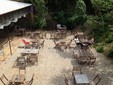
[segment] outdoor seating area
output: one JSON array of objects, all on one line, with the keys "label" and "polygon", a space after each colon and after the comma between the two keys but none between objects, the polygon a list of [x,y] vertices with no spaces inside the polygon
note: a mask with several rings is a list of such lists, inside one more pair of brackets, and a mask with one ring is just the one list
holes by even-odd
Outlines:
[{"label": "outdoor seating area", "polygon": [[0,5],[0,85],[113,85],[113,0],[55,0],[1,0]]},{"label": "outdoor seating area", "polygon": [[[19,41],[19,44],[16,44],[16,49],[10,57],[8,57],[3,61],[1,61],[1,66],[3,62],[8,62],[4,64],[4,67],[0,67],[1,69],[0,74],[1,72],[1,76],[0,81],[1,79],[0,85],[46,85],[48,82],[48,85],[58,85],[56,84],[63,85],[106,85],[107,81],[103,81],[109,76],[107,75],[97,69],[100,69],[98,62],[102,62],[98,55],[95,55],[94,50],[91,46],[91,45],[87,47],[87,50],[84,46],[83,48],[77,44],[75,35],[74,35],[67,31],[68,32],[68,36],[66,33],[66,37],[58,38],[57,39],[55,38],[51,39],[51,32],[49,31],[45,31],[42,33],[47,33],[43,35],[39,33],[43,32],[41,31],[40,30],[38,35],[38,31],[34,32],[28,32],[26,33],[30,33],[16,39],[12,39],[16,42]],[[78,37],[77,37],[81,44],[85,43],[84,42],[83,40],[84,38],[84,34],[80,32],[80,36]],[[111,83],[110,79],[109,78],[109,83]],[[6,64],[9,62],[11,64]],[[7,66],[7,70],[2,70],[5,69],[6,69]],[[55,78],[59,77],[58,78],[58,79]],[[40,37],[38,36],[41,35]],[[5,50],[4,53],[6,52]],[[101,70],[104,71],[106,70]],[[8,73],[11,72],[10,74]],[[104,75],[105,77],[102,76]],[[21,45],[21,49],[20,47]]]}]

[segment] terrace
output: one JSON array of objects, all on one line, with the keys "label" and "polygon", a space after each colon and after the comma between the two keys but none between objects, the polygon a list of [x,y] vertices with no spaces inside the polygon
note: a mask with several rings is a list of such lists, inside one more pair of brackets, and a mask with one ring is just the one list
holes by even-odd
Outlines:
[{"label": "terrace", "polygon": [[[82,73],[87,75],[89,81],[92,81],[94,77],[98,74],[101,76],[101,79],[98,85],[112,85],[113,82],[112,79],[113,78],[112,73],[113,68],[112,67],[111,61],[101,54],[97,53],[94,48],[89,48],[93,53],[96,58],[96,60],[93,66],[91,66],[88,64],[81,64],[77,62],[77,59],[75,59],[73,52],[77,52],[78,48],[79,49],[75,43],[74,39],[73,41],[74,35],[73,36],[71,32],[68,31],[66,35],[66,38],[58,39],[57,38],[57,42],[60,41],[70,42],[71,39],[72,41],[70,45],[70,48],[66,48],[66,50],[63,46],[60,48],[55,48],[54,39],[56,42],[56,39],[51,38],[51,31],[43,31],[41,32],[46,33],[46,38],[44,35],[43,39],[39,39],[42,40],[44,40],[44,44],[43,48],[38,48],[39,50],[38,59],[38,63],[33,65],[27,66],[26,67],[26,72],[24,73],[23,71],[19,72],[19,68],[14,66],[14,65],[16,61],[17,57],[21,56],[21,51],[22,53],[25,48],[21,48],[18,46],[22,46],[24,45],[22,41],[23,38],[28,40],[29,38],[25,37],[27,36],[21,37],[16,37],[12,39],[11,43],[12,47],[12,51],[13,55],[10,55],[8,44],[7,42],[3,47],[4,54],[4,58],[2,55],[1,57],[0,70],[0,77],[3,73],[10,81],[13,75],[22,74],[24,75],[26,80],[29,81],[32,77],[33,73],[34,75],[34,77],[32,85],[66,85],[64,79],[65,79],[64,74],[65,76],[70,78],[72,77],[73,67],[78,67],[82,68]],[[0,84],[1,85],[3,85],[1,81]],[[32,33],[34,33],[33,31]],[[75,71],[77,71],[76,69]]]}]

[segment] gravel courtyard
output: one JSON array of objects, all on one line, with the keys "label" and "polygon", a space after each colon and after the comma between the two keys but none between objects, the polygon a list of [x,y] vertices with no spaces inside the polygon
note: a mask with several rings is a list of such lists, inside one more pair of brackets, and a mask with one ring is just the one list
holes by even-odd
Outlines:
[{"label": "gravel courtyard", "polygon": [[[75,59],[73,57],[73,50],[77,50],[74,48],[68,49],[64,51],[55,49],[54,46],[55,46],[53,41],[54,40],[49,38],[50,36],[48,32],[47,34],[47,38],[45,38],[44,47],[39,50],[38,63],[38,65],[30,66],[32,67],[27,67],[26,72],[26,80],[29,80],[34,72],[34,75],[35,73],[33,84],[31,85],[66,85],[64,81],[64,74],[68,76],[71,76],[71,71],[74,65],[75,66],[79,66],[79,65]],[[113,85],[113,68],[112,61],[103,55],[96,52],[94,48],[90,49],[92,50],[94,54],[97,58],[94,67],[90,67],[85,65],[83,67],[82,65],[83,71],[84,74],[85,72],[88,76],[89,80],[91,80],[95,77],[97,73],[101,73],[100,74],[102,78],[99,84],[100,85]],[[19,37],[15,37],[11,42],[13,55],[11,56],[9,52],[9,47],[7,42],[4,46],[5,56],[5,61],[2,57],[2,54],[0,58],[1,59],[0,64],[0,76],[4,73],[9,80],[10,80],[13,74],[18,74],[18,68],[14,68],[13,66],[16,59],[20,54],[20,53],[23,49],[17,47],[22,43],[21,40],[23,38]],[[73,35],[70,34],[66,39],[68,41],[73,38]],[[75,46],[74,40],[71,45],[72,47],[76,47]],[[0,81],[0,85],[4,85],[1,83]]]}]

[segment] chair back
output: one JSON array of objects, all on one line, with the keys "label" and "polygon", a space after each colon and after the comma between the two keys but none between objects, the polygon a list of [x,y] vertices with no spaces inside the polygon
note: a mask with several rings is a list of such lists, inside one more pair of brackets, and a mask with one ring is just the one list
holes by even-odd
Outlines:
[{"label": "chair back", "polygon": [[66,85],[75,85],[74,79],[69,77],[67,77],[64,75],[65,80],[64,78],[64,80]]},{"label": "chair back", "polygon": [[73,66],[72,72],[77,73],[75,72],[82,74],[82,68],[81,67],[77,67]]},{"label": "chair back", "polygon": [[18,62],[19,66],[25,66],[26,64],[26,62],[25,57],[18,57],[17,60],[17,64]]},{"label": "chair back", "polygon": [[4,49],[3,48],[3,44],[1,47],[0,45],[0,50]]},{"label": "chair back", "polygon": [[29,56],[29,60],[34,63],[38,61],[38,55],[36,54],[32,54]]},{"label": "chair back", "polygon": [[100,83],[101,78],[99,74],[97,74],[93,80],[95,84],[96,85],[98,85],[99,81]]},{"label": "chair back", "polygon": [[72,38],[69,43],[69,46],[72,42]]},{"label": "chair back", "polygon": [[19,69],[19,74],[26,74],[26,67],[22,67],[20,68]]},{"label": "chair back", "polygon": [[26,41],[24,39],[21,41],[25,44]]},{"label": "chair back", "polygon": [[34,73],[33,75],[30,81],[29,80],[29,85],[32,85],[34,78]]},{"label": "chair back", "polygon": [[2,76],[0,78],[1,82],[5,85],[7,85],[6,81],[7,83],[8,81],[8,80],[4,74],[2,74]]},{"label": "chair back", "polygon": [[4,57],[4,53],[3,46],[4,45],[0,46],[0,54],[3,54]]},{"label": "chair back", "polygon": [[46,40],[43,40],[41,44],[42,48],[44,47],[44,41]]},{"label": "chair back", "polygon": [[17,60],[17,61],[19,65],[19,73],[20,75],[20,71],[24,70],[26,74],[26,62],[25,57],[19,57]]},{"label": "chair back", "polygon": [[70,49],[71,42],[72,44],[72,38],[69,43],[67,45]]},{"label": "chair back", "polygon": [[56,41],[54,39],[54,44],[57,45]]},{"label": "chair back", "polygon": [[64,74],[64,80],[66,85],[68,85],[68,80],[66,76]]},{"label": "chair back", "polygon": [[29,44],[25,44],[25,49],[30,49],[31,47],[31,45]]}]

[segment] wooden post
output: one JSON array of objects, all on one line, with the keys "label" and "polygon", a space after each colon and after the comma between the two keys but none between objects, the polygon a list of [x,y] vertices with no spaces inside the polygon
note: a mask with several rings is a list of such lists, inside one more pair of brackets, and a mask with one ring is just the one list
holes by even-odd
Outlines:
[{"label": "wooden post", "polygon": [[10,39],[9,32],[9,30],[7,28],[8,39],[10,51],[11,56],[12,55],[12,51]]}]

